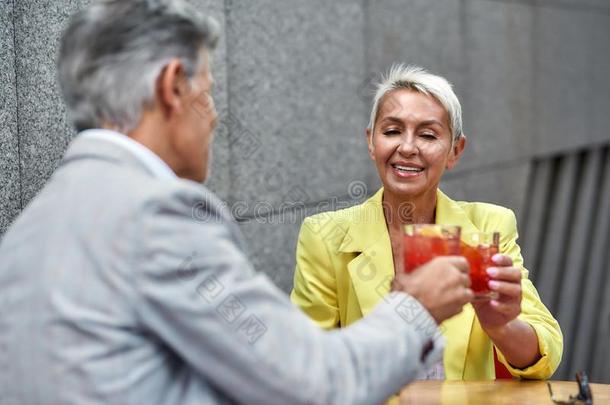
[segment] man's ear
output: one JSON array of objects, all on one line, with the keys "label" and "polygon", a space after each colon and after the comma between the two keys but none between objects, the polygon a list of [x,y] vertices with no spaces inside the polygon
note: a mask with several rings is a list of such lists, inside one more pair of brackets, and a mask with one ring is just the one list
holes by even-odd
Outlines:
[{"label": "man's ear", "polygon": [[368,152],[371,159],[375,161],[374,155],[373,136],[371,129],[367,127],[365,133],[366,131],[366,136]]},{"label": "man's ear", "polygon": [[449,171],[457,164],[466,147],[467,139],[463,133],[454,143],[451,150],[447,163],[446,167]]},{"label": "man's ear", "polygon": [[173,113],[182,111],[184,107],[184,97],[188,91],[188,81],[186,77],[183,64],[179,59],[172,59],[164,68],[161,72],[157,81],[157,101],[166,115]]}]

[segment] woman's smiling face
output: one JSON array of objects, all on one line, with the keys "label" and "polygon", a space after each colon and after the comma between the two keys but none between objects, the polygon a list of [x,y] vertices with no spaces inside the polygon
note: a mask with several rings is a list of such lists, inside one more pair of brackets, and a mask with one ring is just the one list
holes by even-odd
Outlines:
[{"label": "woman's smiling face", "polygon": [[465,143],[464,136],[452,143],[452,133],[448,114],[440,102],[431,96],[408,89],[397,89],[386,94],[382,100],[374,127],[374,133],[367,131],[369,153],[376,166],[385,190],[401,198],[414,199],[432,192],[435,193],[444,171],[455,166],[463,150]]}]

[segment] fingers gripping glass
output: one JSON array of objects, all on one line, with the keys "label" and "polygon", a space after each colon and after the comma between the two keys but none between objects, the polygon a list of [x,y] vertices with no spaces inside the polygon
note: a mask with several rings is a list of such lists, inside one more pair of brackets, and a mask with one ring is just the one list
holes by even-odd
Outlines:
[{"label": "fingers gripping glass", "polygon": [[563,400],[557,399],[554,395],[552,390],[551,383],[547,381],[547,384],[552,401],[557,404],[576,404],[593,405],[593,399],[589,384],[588,377],[585,372],[577,372],[576,375],[576,379],[578,384],[579,390],[578,394],[576,396],[572,395],[569,396],[568,400]]}]

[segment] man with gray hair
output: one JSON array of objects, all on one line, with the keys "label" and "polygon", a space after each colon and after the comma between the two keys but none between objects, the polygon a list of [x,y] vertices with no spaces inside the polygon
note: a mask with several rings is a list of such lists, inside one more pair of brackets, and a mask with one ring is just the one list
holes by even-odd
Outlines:
[{"label": "man with gray hair", "polygon": [[107,0],[98,2],[74,16],[62,38],[58,67],[61,87],[71,115],[79,132],[50,181],[8,230],[0,245],[0,365],[0,402],[24,404],[205,404],[228,403],[267,404],[374,404],[382,401],[439,359],[442,346],[436,326],[472,299],[464,258],[439,258],[408,277],[396,276],[391,292],[367,318],[342,331],[326,332],[314,325],[263,275],[254,272],[243,251],[239,229],[214,195],[199,183],[207,178],[208,154],[217,117],[210,94],[212,79],[207,60],[217,41],[217,26],[181,1],[145,0]]}]

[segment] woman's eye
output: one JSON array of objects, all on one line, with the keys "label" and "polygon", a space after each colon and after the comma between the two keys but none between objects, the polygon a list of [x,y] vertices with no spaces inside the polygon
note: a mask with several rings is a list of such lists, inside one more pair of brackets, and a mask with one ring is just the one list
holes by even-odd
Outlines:
[{"label": "woman's eye", "polygon": [[400,131],[396,129],[388,129],[383,132],[384,135],[393,135],[400,134]]},{"label": "woman's eye", "polygon": [[437,138],[435,133],[426,132],[419,135],[422,137],[429,140],[433,140]]}]

